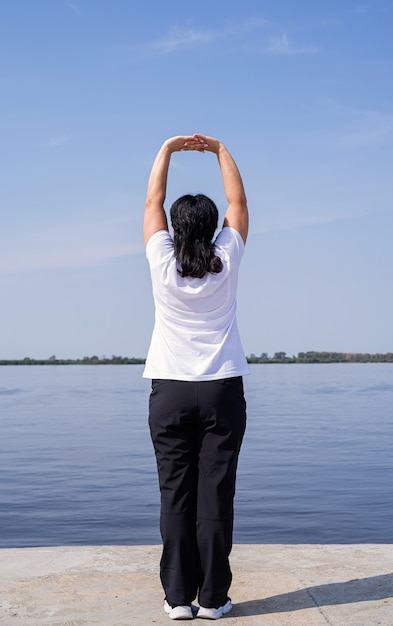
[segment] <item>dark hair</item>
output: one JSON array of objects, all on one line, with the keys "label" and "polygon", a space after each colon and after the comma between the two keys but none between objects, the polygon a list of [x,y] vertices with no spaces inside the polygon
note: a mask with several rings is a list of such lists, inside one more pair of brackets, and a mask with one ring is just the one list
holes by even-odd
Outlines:
[{"label": "dark hair", "polygon": [[180,273],[183,277],[188,276],[201,278],[207,273],[220,273],[223,267],[221,259],[216,255],[212,241],[218,222],[218,211],[214,202],[203,194],[194,195],[184,195],[174,202],[170,210],[171,221],[174,232],[174,249],[176,258],[181,267]]}]

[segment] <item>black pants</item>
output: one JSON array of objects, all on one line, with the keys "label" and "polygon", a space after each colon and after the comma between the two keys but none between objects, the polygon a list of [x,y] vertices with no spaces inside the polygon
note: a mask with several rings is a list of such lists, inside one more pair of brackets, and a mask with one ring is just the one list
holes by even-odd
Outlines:
[{"label": "black pants", "polygon": [[160,568],[161,579],[167,600],[170,604],[189,605],[197,596],[201,606],[216,608],[226,603],[232,578],[229,562],[229,556],[232,546],[233,516],[233,504],[238,457],[246,425],[246,407],[241,376],[216,381],[192,382],[165,380],[153,380],[149,404],[149,424],[157,461],[161,499],[160,529],[163,542],[163,550]]}]

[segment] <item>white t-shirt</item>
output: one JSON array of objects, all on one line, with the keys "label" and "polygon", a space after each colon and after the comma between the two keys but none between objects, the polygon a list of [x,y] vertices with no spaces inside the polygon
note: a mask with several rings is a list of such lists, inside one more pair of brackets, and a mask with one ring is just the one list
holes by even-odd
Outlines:
[{"label": "white t-shirt", "polygon": [[208,273],[202,278],[182,277],[174,254],[173,241],[168,231],[162,230],[152,235],[147,244],[146,253],[150,268],[155,306],[155,323],[143,377],[191,381],[199,381],[220,379],[244,375],[250,372],[242,347],[236,321],[236,298],[239,264],[244,251],[244,243],[239,233],[232,228],[224,227],[215,241],[215,252],[222,262],[223,268],[219,274]]}]

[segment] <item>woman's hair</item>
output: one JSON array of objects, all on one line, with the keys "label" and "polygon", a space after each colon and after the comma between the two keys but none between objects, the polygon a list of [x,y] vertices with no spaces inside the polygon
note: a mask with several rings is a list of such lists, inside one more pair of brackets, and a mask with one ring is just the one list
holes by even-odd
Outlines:
[{"label": "woman's hair", "polygon": [[222,261],[215,253],[212,241],[218,222],[218,211],[214,202],[203,194],[194,195],[184,195],[174,202],[170,210],[171,221],[174,232],[174,249],[176,258],[181,267],[180,273],[183,277],[188,276],[201,278],[207,273],[220,273],[223,267]]}]

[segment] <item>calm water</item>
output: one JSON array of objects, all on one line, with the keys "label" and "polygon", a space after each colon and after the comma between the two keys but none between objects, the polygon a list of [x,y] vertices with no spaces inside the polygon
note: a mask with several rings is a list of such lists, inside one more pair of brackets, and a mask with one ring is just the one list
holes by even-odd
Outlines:
[{"label": "calm water", "polygon": [[[144,544],[161,542],[158,527],[159,501],[155,461],[147,427],[147,409],[149,382],[141,378],[142,366],[36,366],[0,367],[0,547],[8,547],[83,544]],[[393,468],[393,364],[291,365],[253,365],[251,376],[245,378],[248,407],[248,425],[239,463],[234,541],[238,543],[319,543],[392,542]]]}]

